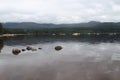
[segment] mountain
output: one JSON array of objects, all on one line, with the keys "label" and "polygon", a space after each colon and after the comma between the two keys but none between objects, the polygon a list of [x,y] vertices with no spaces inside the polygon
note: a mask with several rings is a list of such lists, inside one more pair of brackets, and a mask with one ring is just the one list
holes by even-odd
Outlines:
[{"label": "mountain", "polygon": [[55,25],[53,24],[41,24],[30,22],[25,22],[19,23],[15,22],[17,23],[3,23],[3,27],[6,28],[12,28],[23,29],[27,29],[25,28],[30,29],[43,28],[53,27]]},{"label": "mountain", "polygon": [[66,24],[54,24],[48,23],[50,24],[46,23],[47,24],[43,23],[45,24],[40,23],[28,22],[23,22],[19,23],[17,22],[11,23],[13,22],[9,23],[11,22],[7,23],[3,23],[3,27],[5,28],[9,28],[24,29],[32,29],[47,28],[65,28],[63,27],[68,28],[73,28],[77,27],[88,28],[120,28],[120,22],[116,23],[112,22],[103,22],[91,21],[87,23],[80,23]]}]

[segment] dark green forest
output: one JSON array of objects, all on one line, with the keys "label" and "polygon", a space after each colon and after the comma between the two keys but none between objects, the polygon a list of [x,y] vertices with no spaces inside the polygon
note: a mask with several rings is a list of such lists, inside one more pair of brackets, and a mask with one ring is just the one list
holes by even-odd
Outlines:
[{"label": "dark green forest", "polygon": [[3,32],[3,27],[1,22],[0,24],[0,34],[4,33]]}]

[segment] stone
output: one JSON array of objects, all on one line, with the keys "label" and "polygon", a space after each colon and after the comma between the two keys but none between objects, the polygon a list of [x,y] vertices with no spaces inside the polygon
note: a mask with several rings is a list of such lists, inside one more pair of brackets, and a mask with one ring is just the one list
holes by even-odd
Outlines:
[{"label": "stone", "polygon": [[27,50],[23,49],[22,49],[23,52]]},{"label": "stone", "polygon": [[26,49],[28,50],[32,50],[33,48],[29,46],[28,45]]},{"label": "stone", "polygon": [[37,51],[37,49],[32,49],[32,51]]},{"label": "stone", "polygon": [[55,49],[57,51],[61,50],[62,48],[62,46],[56,46]]},{"label": "stone", "polygon": [[43,48],[39,48],[37,49],[41,49]]},{"label": "stone", "polygon": [[17,49],[13,49],[12,52],[14,55],[18,55],[21,51],[22,50]]}]

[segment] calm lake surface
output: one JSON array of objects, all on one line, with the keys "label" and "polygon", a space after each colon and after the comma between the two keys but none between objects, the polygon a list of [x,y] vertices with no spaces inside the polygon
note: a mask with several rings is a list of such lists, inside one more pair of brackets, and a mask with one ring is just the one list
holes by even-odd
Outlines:
[{"label": "calm lake surface", "polygon": [[[114,36],[106,35],[100,35],[98,36],[76,36],[72,37],[62,36],[34,36],[23,36],[4,38],[0,39],[0,50],[1,48],[0,57],[0,80],[120,80],[120,36],[118,35]],[[15,48],[22,49],[26,49],[27,46],[32,46],[32,47],[37,49],[38,50],[36,51],[26,51],[22,52],[18,55],[13,55],[12,53],[12,49]],[[62,46],[63,48],[62,50],[58,51],[54,50],[55,46]],[[43,48],[40,50],[37,48]]]}]

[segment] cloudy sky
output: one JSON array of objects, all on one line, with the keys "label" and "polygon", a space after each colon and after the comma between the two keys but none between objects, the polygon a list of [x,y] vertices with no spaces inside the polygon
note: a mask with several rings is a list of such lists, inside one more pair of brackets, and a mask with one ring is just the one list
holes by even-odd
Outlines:
[{"label": "cloudy sky", "polygon": [[120,22],[120,0],[0,0],[0,22],[30,22],[47,23],[77,23],[81,22],[96,21],[103,21],[107,22],[111,21],[116,22]]}]

